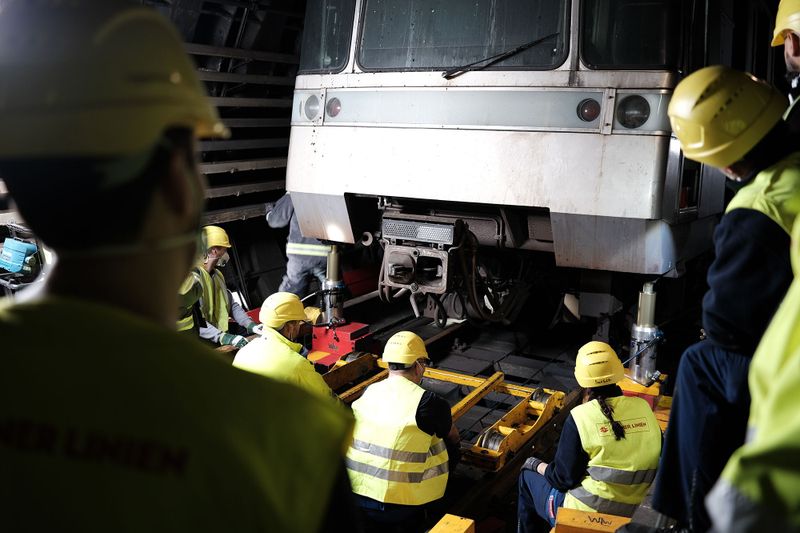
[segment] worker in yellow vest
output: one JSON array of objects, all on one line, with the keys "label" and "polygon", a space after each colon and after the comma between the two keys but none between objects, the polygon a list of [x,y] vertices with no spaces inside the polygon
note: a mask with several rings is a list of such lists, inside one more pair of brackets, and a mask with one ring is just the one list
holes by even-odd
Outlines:
[{"label": "worker in yellow vest", "polygon": [[578,350],[574,372],[578,384],[584,388],[583,403],[572,410],[563,427],[554,461],[548,464],[535,457],[527,459],[519,478],[518,509],[518,532],[540,531],[537,515],[554,526],[558,507],[563,507],[630,517],[645,497],[655,476],[660,454],[662,437],[659,425],[648,403],[639,398],[623,396],[622,391],[616,384],[624,378],[624,369],[615,351],[605,342],[591,341]]},{"label": "worker in yellow vest", "polygon": [[787,295],[776,313],[755,353],[750,369],[749,382],[752,399],[748,427],[747,442],[733,454],[706,502],[715,532],[800,531],[800,467],[797,460],[800,443],[800,419],[797,415],[797,407],[800,403],[800,218],[793,229],[792,261],[795,277]]},{"label": "worker in yellow vest", "polygon": [[202,291],[198,304],[205,323],[199,326],[200,337],[213,344],[223,346],[230,345],[236,348],[241,348],[247,345],[247,339],[242,335],[229,331],[231,317],[249,335],[254,333],[257,323],[250,318],[238,302],[236,302],[227,287],[224,276],[220,269],[224,267],[230,259],[228,251],[231,247],[228,235],[221,227],[211,225],[203,227],[203,238],[207,248],[202,263],[193,269],[192,274],[199,280]]},{"label": "worker in yellow vest", "polygon": [[232,365],[237,367],[295,385],[326,399],[333,399],[334,395],[320,374],[315,371],[313,363],[306,359],[307,351],[302,344],[297,342],[303,337],[309,327],[309,323],[302,302],[294,293],[279,292],[271,295],[264,301],[259,316],[263,329],[260,337],[254,340],[238,351]]},{"label": "worker in yellow vest", "polygon": [[290,194],[287,193],[274,204],[266,204],[266,220],[269,226],[273,228],[289,227],[289,232],[286,250],[287,261],[285,274],[278,289],[282,292],[292,292],[303,298],[307,293],[310,281],[315,278],[322,286],[326,279],[327,256],[332,248],[311,237],[305,237],[302,233]]},{"label": "worker in yellow vest", "polygon": [[800,131],[800,107],[796,104],[800,96],[800,0],[781,0],[778,9],[771,45],[774,47],[783,46],[784,59],[786,68],[786,78],[789,85],[789,98],[792,106],[786,111],[784,118],[793,131]]},{"label": "worker in yellow vest", "polygon": [[429,357],[423,340],[412,332],[402,331],[393,335],[386,343],[382,359],[389,369],[389,378],[368,386],[363,395],[352,406],[356,419],[354,439],[347,453],[346,464],[353,491],[366,518],[367,531],[394,531],[415,532],[425,530],[426,512],[425,506],[443,497],[447,484],[449,471],[454,468],[460,458],[458,429],[453,424],[449,406],[446,401],[419,386]]},{"label": "worker in yellow vest", "polygon": [[709,288],[703,299],[702,319],[707,338],[687,348],[679,363],[671,412],[660,467],[654,486],[652,508],[676,520],[680,526],[695,531],[707,531],[711,524],[703,501],[733,452],[744,443],[750,402],[747,378],[752,355],[792,280],[789,252],[791,229],[798,212],[800,193],[800,143],[781,118],[787,107],[786,99],[779,91],[753,76],[721,66],[703,68],[683,79],[676,87],[668,109],[672,127],[686,157],[721,170],[728,178],[745,184],[730,201],[714,235],[715,258],[706,275]]},{"label": "worker in yellow vest", "polygon": [[3,532],[266,531],[308,533],[335,523],[344,531],[353,529],[353,521],[341,518],[350,494],[342,453],[351,435],[352,419],[344,410],[292,387],[236,369],[208,347],[175,331],[177,291],[195,259],[206,186],[195,159],[196,138],[223,137],[227,132],[199,79],[177,30],[154,9],[122,0],[2,0],[0,12],[0,174],[26,223],[59,257],[42,286],[24,299],[0,301],[0,496]]}]

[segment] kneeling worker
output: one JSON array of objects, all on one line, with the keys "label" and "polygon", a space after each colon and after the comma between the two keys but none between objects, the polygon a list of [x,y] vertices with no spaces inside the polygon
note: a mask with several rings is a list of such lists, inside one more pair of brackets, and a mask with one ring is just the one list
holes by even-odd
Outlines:
[{"label": "kneeling worker", "polygon": [[367,519],[367,531],[389,526],[404,531],[422,531],[425,525],[425,505],[439,499],[444,495],[450,468],[454,468],[460,457],[458,429],[453,424],[449,406],[446,401],[420,387],[428,356],[423,340],[413,332],[401,331],[392,336],[387,342],[382,358],[389,368],[389,378],[368,387],[361,398],[351,405],[356,418],[356,425],[353,442],[347,453],[346,463],[353,491]]},{"label": "kneeling worker", "polygon": [[576,359],[575,376],[580,386],[584,388],[584,403],[572,410],[563,427],[555,458],[550,465],[534,457],[527,459],[519,478],[518,532],[538,531],[537,514],[554,526],[557,508],[561,507],[630,517],[644,498],[655,476],[661,449],[661,431],[650,406],[643,399],[623,396],[617,384],[624,376],[624,369],[614,350],[607,343],[592,341],[580,348]]},{"label": "kneeling worker", "polygon": [[233,298],[226,285],[225,279],[220,269],[226,265],[229,260],[228,250],[231,246],[228,235],[220,226],[204,226],[203,235],[207,248],[205,255],[200,265],[193,270],[193,274],[199,276],[202,293],[199,303],[200,311],[206,323],[199,325],[200,338],[221,346],[230,345],[240,349],[249,342],[241,335],[229,333],[229,317],[233,318],[248,334],[252,334],[257,325]]},{"label": "kneeling worker", "polygon": [[332,398],[333,394],[321,375],[316,372],[312,363],[302,355],[304,345],[295,342],[302,337],[308,323],[302,302],[295,294],[284,292],[277,292],[268,297],[262,305],[259,318],[264,327],[261,337],[252,341],[239,351],[233,361],[234,366],[298,386],[322,397]]}]

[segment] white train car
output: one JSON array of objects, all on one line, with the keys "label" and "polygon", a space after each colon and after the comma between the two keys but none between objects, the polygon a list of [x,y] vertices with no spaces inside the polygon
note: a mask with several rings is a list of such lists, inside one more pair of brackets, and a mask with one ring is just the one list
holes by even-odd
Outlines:
[{"label": "white train car", "polygon": [[[724,177],[683,158],[669,126],[667,107],[680,72],[706,63],[714,39],[730,38],[724,17],[705,11],[704,3],[658,0],[309,0],[300,70],[294,94],[287,179],[304,234],[331,241],[351,243],[360,239],[361,230],[379,231],[386,247],[381,284],[420,293],[443,294],[467,287],[457,278],[486,272],[454,257],[468,249],[489,247],[552,252],[556,266],[650,276],[673,275],[686,260],[709,248],[714,225],[724,206]],[[382,222],[371,228],[363,210],[378,206]],[[491,312],[493,299],[477,297],[470,301]],[[485,279],[478,292],[492,291]]]}]

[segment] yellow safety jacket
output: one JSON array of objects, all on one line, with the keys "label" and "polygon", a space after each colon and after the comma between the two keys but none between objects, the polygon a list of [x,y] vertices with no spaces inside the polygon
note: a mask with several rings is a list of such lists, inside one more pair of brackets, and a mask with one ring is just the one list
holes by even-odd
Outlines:
[{"label": "yellow safety jacket", "polygon": [[202,289],[202,304],[201,311],[207,322],[222,332],[227,332],[229,327],[229,319],[227,287],[222,273],[219,269],[215,269],[213,273],[213,278],[201,265],[192,271],[200,276],[200,282]]},{"label": "yellow safety jacket", "polygon": [[737,192],[726,208],[726,213],[739,208],[748,208],[761,212],[774,221],[790,235],[793,224],[800,208],[800,203],[794,201],[800,197],[800,152],[794,152],[770,167],[763,170],[749,183]]},{"label": "yellow safety jacket", "polygon": [[644,498],[650,485],[655,477],[661,450],[661,434],[659,425],[649,405],[643,399],[620,396],[607,399],[613,411],[615,420],[619,421],[625,430],[625,438],[616,441],[609,421],[601,412],[598,400],[593,400],[572,409],[571,415],[576,423],[582,446],[590,458],[587,469],[588,476],[584,478],[580,486],[567,492],[563,507],[630,517]]},{"label": "yellow safety jacket", "polygon": [[286,254],[325,257],[327,257],[330,251],[330,246],[326,245],[287,242]]},{"label": "yellow safety jacket", "polygon": [[353,442],[347,452],[346,464],[353,492],[384,503],[411,505],[422,505],[441,498],[444,494],[447,483],[449,469],[447,448],[442,439],[424,432],[416,425],[416,411],[425,390],[403,377],[392,376],[387,379],[369,386],[361,398],[352,404],[356,422]]},{"label": "yellow safety jacket", "polygon": [[193,311],[194,304],[202,297],[203,293],[202,282],[200,276],[197,272],[192,271],[186,278],[179,289],[179,317],[177,323],[177,331],[188,331],[193,329],[195,325]]},{"label": "yellow safety jacket", "polygon": [[763,337],[753,357],[749,372],[751,403],[747,442],[732,455],[720,479],[707,499],[707,508],[717,531],[800,531],[800,470],[797,466],[797,458],[800,447],[800,419],[796,413],[800,404],[800,218],[792,232],[792,262],[795,278]]},{"label": "yellow safety jacket", "polygon": [[[330,529],[323,521],[351,433],[353,417],[331,401],[323,401],[294,387],[235,369],[216,352],[192,338],[117,308],[79,300],[50,297],[46,300],[0,307],[0,460],[3,531],[159,532],[163,531],[310,532]],[[92,342],[87,343],[84,330],[73,324],[92,324]],[[48,325],[48,334],[42,335],[42,321]]]},{"label": "yellow safety jacket", "polygon": [[233,362],[234,366],[281,381],[295,385],[319,396],[329,399],[336,399],[321,375],[315,371],[313,364],[300,354],[302,345],[290,341],[273,329],[265,326],[261,337],[252,341],[246,346],[238,351]]}]

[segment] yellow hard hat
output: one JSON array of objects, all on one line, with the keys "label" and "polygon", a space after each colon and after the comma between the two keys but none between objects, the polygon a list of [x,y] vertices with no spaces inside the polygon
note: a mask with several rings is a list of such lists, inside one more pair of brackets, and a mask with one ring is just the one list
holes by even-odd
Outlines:
[{"label": "yellow hard hat", "polygon": [[293,321],[305,321],[307,320],[303,305],[298,296],[292,293],[286,292],[278,292],[269,296],[263,303],[259,315],[260,322],[266,326],[275,329],[280,329],[286,322]]},{"label": "yellow hard hat", "polygon": [[720,65],[700,69],[682,80],[675,89],[668,108],[672,128],[686,157],[719,168],[724,168],[741,159],[760,141],[781,118],[788,105],[787,100],[778,90],[751,75]]},{"label": "yellow hard hat", "polygon": [[616,353],[611,346],[606,343],[597,341],[591,341],[580,348],[577,355],[574,373],[580,387],[589,388],[615,384],[624,378],[624,368]]},{"label": "yellow hard hat", "polygon": [[784,44],[783,31],[790,30],[800,33],[800,0],[781,0],[777,12],[773,38],[771,45],[774,47]]},{"label": "yellow hard hat", "polygon": [[382,359],[383,363],[399,363],[409,365],[413,363],[418,359],[429,359],[424,342],[417,334],[409,331],[401,331],[394,334],[387,342],[384,349]]},{"label": "yellow hard hat", "polygon": [[73,157],[118,157],[142,153],[151,149],[168,128],[192,129],[198,137],[223,137],[229,135],[196,75],[194,65],[185,52],[180,36],[172,25],[154,10],[119,0],[39,0],[7,0],[0,12],[0,158]]},{"label": "yellow hard hat", "polygon": [[207,249],[216,246],[230,248],[231,246],[228,235],[225,230],[218,226],[211,225],[203,227],[204,244],[205,243]]}]

